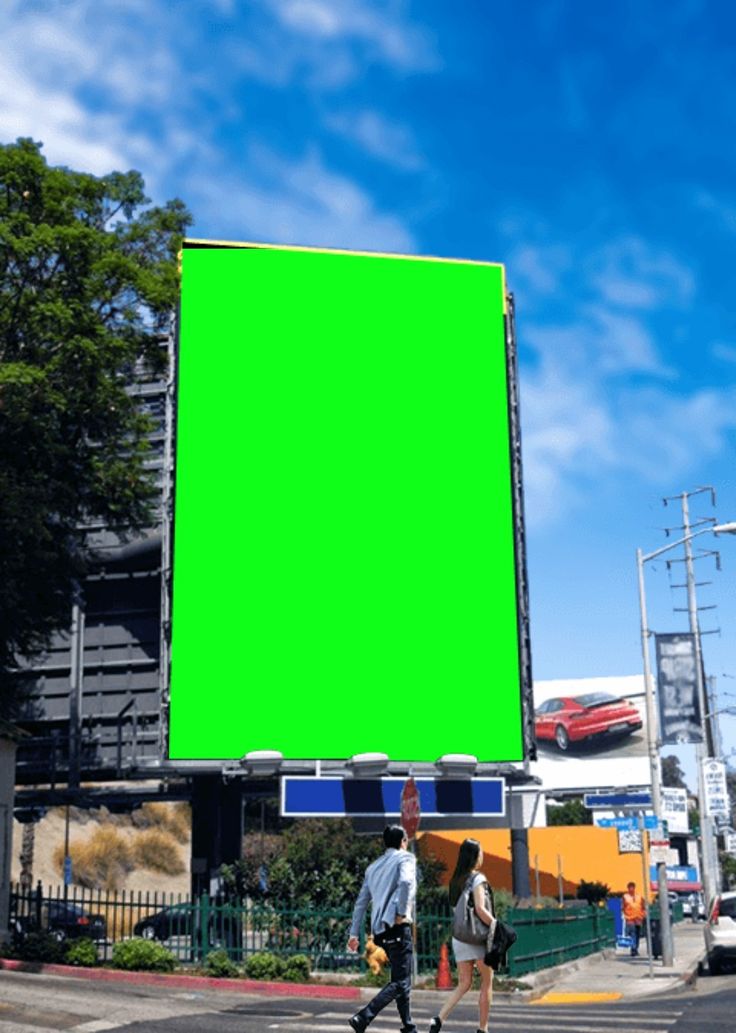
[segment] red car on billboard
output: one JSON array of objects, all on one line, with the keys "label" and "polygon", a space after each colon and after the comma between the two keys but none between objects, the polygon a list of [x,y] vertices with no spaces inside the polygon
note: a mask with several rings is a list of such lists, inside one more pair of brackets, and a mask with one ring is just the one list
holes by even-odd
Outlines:
[{"label": "red car on billboard", "polygon": [[594,692],[581,695],[551,698],[541,704],[535,713],[535,728],[537,740],[553,741],[561,751],[567,750],[571,743],[578,743],[598,737],[630,734],[642,727],[642,717],[637,707],[628,700],[603,692]]}]

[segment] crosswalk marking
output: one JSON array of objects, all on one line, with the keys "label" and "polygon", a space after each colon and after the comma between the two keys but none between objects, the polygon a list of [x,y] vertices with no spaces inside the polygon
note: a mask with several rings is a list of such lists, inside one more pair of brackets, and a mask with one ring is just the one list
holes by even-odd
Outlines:
[{"label": "crosswalk marking", "polygon": [[[551,1006],[543,1011],[530,1004],[491,1007],[490,1024],[494,1032],[518,1031],[522,1025],[533,1033],[617,1033],[625,1023],[626,1033],[665,1033],[683,1013],[682,1009],[654,1014],[650,1011],[630,1005],[605,1004],[595,1007],[578,1005],[566,1008]],[[348,1030],[347,1020],[353,1012],[324,1011],[315,1014],[308,1019],[283,1020],[269,1024],[268,1029],[286,1031],[297,1028],[305,1033],[337,1033]],[[396,1033],[396,1011],[391,1005],[391,1011],[378,1017],[370,1026],[370,1033]],[[412,1015],[419,1026],[424,1025],[437,1010],[412,1007]]]}]

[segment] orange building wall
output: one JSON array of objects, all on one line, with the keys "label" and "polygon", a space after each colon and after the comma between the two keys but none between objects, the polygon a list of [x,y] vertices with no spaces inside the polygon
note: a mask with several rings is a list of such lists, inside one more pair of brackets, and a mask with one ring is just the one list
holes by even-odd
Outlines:
[{"label": "orange building wall", "polygon": [[[558,854],[561,860],[563,876],[563,892],[574,896],[581,879],[606,883],[613,892],[624,892],[627,882],[634,881],[640,890],[643,883],[642,861],[640,853],[619,854],[617,832],[613,829],[603,829],[593,826],[553,826],[529,829],[530,884],[533,896],[535,892],[535,854],[539,860],[541,895],[558,897]],[[443,881],[447,883],[456,863],[459,844],[468,836],[480,840],[484,855],[483,871],[492,886],[512,888],[510,830],[477,830],[469,829],[420,834],[428,849],[444,862],[447,869]]]}]

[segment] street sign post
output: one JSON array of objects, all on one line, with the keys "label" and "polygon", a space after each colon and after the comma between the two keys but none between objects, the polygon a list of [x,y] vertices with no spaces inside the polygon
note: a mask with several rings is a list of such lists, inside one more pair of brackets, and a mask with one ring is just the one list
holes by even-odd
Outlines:
[{"label": "street sign post", "polygon": [[620,790],[620,791],[597,793],[584,793],[584,807],[591,809],[619,809],[624,810],[628,809],[639,810],[652,808],[652,794],[649,790],[638,791]]},{"label": "street sign post", "polygon": [[[631,815],[627,816],[619,816],[612,818],[599,818],[595,820],[595,824],[599,827],[604,828],[612,828],[627,831],[632,831],[641,828],[640,823],[636,815]],[[658,822],[656,816],[652,815],[644,815],[644,828],[649,831],[656,830],[658,826]]]}]

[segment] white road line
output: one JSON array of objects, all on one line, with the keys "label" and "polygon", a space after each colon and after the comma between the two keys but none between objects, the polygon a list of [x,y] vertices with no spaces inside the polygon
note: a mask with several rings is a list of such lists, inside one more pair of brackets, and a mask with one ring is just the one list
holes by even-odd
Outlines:
[{"label": "white road line", "polygon": [[102,1019],[94,1019],[72,1027],[67,1033],[96,1033],[119,1028],[123,1023],[112,1022]]}]

